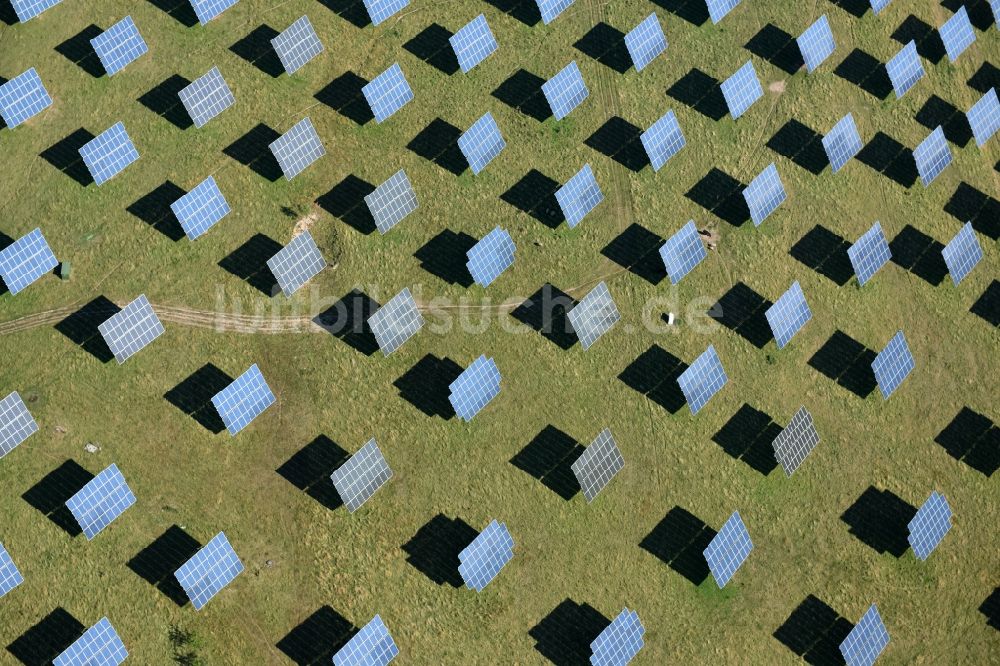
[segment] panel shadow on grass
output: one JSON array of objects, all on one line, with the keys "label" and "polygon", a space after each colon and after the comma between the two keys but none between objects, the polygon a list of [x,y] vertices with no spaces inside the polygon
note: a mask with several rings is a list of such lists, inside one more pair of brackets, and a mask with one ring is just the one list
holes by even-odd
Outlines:
[{"label": "panel shadow on grass", "polygon": [[764,312],[774,304],[742,282],[738,282],[730,289],[707,311],[708,315],[727,328],[735,332],[759,349],[764,348],[773,336]]},{"label": "panel shadow on grass", "polygon": [[730,456],[745,463],[753,469],[767,476],[777,465],[772,444],[775,438],[781,433],[782,429],[768,414],[744,403],[733,416],[712,438]]},{"label": "panel shadow on grass", "polygon": [[39,156],[51,165],[77,182],[82,186],[88,186],[94,182],[93,178],[90,173],[80,154],[79,149],[96,137],[85,128],[79,128],[42,152]]},{"label": "panel shadow on grass", "polygon": [[328,605],[324,605],[314,612],[278,642],[275,646],[292,661],[299,666],[314,666],[331,663],[334,655],[358,633],[359,629]]},{"label": "panel shadow on grass", "polygon": [[632,273],[654,285],[660,284],[667,276],[664,263],[658,251],[666,240],[637,223],[633,223],[601,250],[601,254]]},{"label": "panel shadow on grass", "polygon": [[108,363],[115,357],[98,330],[99,325],[122,310],[105,296],[98,296],[78,310],[55,325],[55,329],[85,351],[93,356],[101,363]]},{"label": "panel shadow on grass", "polygon": [[220,433],[225,429],[225,425],[211,401],[214,396],[235,380],[213,364],[209,363],[201,367],[164,395],[165,399],[214,434]]},{"label": "panel shadow on grass", "polygon": [[360,0],[319,0],[320,3],[336,15],[342,18],[358,28],[364,28],[372,24],[370,17],[364,3]]},{"label": "panel shadow on grass", "polygon": [[794,163],[816,175],[821,174],[830,163],[822,143],[823,136],[807,126],[793,118],[786,123],[765,145],[773,151],[789,159]]},{"label": "panel shadow on grass", "polygon": [[1000,585],[983,601],[978,610],[986,617],[988,626],[1000,631]]},{"label": "panel shadow on grass", "polygon": [[57,607],[6,647],[8,652],[24,666],[47,666],[68,647],[82,635],[86,628],[78,620],[62,607]]},{"label": "panel shadow on grass", "polygon": [[710,17],[707,6],[706,0],[654,0],[654,4],[695,26],[702,26],[708,21]]},{"label": "panel shadow on grass", "polygon": [[162,234],[170,240],[176,242],[186,237],[183,228],[171,209],[171,205],[187,192],[170,180],[166,180],[154,189],[141,197],[127,207],[126,211]]},{"label": "panel shadow on grass", "polygon": [[700,585],[708,577],[710,570],[703,553],[705,549],[717,533],[697,517],[680,506],[674,506],[642,541],[639,546],[662,561],[675,571],[695,585]]},{"label": "panel shadow on grass", "polygon": [[455,413],[449,399],[450,392],[449,385],[465,370],[448,357],[440,358],[428,353],[392,384],[399,392],[401,397],[429,417],[438,416],[446,420],[453,418]]},{"label": "panel shadow on grass", "polygon": [[642,394],[672,414],[676,413],[687,403],[676,379],[689,367],[682,360],[658,346],[654,344],[639,356],[618,375],[618,379],[634,390]]},{"label": "panel shadow on grass", "polygon": [[364,198],[375,191],[376,187],[364,180],[352,174],[348,174],[343,180],[317,199],[316,203],[324,210],[353,228],[361,234],[368,235],[376,231],[376,224]]},{"label": "panel shadow on grass", "polygon": [[191,81],[177,74],[173,74],[139,97],[137,101],[149,110],[166,120],[179,129],[183,130],[192,127],[194,123],[180,99],[179,92],[190,85]]},{"label": "panel shadow on grass", "polygon": [[989,0],[941,0],[940,5],[953,12],[959,11],[962,7],[966,5],[970,21],[974,26],[981,31],[995,30],[997,19],[991,9]]},{"label": "panel shadow on grass", "polygon": [[175,577],[175,572],[203,546],[175,523],[127,562],[128,568],[163,594],[178,606],[184,607],[190,599]]},{"label": "panel shadow on grass", "polygon": [[[0,232],[0,252],[15,242],[15,239],[14,239],[2,232]],[[1,277],[0,280],[0,297],[8,293],[9,289]]]},{"label": "panel shadow on grass", "polygon": [[857,18],[863,17],[871,8],[870,0],[830,0],[831,3],[839,7],[853,16]]},{"label": "panel shadow on grass", "polygon": [[853,628],[853,624],[817,597],[811,594],[802,601],[779,628],[772,635],[811,666],[833,666],[846,663],[839,647]]},{"label": "panel shadow on grass", "polygon": [[547,282],[531,296],[510,313],[512,317],[539,333],[562,349],[567,350],[577,343],[578,338],[568,319],[567,314],[577,303],[572,297]]},{"label": "panel shadow on grass", "polygon": [[334,110],[342,116],[362,126],[374,119],[374,115],[363,93],[363,87],[368,84],[368,80],[351,71],[347,71],[333,80],[313,96],[316,100]]},{"label": "panel shadow on grass", "polygon": [[915,116],[916,120],[922,125],[932,131],[940,125],[947,139],[958,147],[965,147],[974,136],[966,114],[951,104],[936,95],[932,95]]},{"label": "panel shadow on grass", "polygon": [[795,37],[769,22],[743,47],[749,51],[789,74],[794,74],[806,65],[797,43]]},{"label": "panel shadow on grass", "polygon": [[888,490],[879,490],[871,485],[842,516],[841,520],[850,527],[850,532],[861,541],[881,554],[888,553],[898,558],[902,556],[909,547],[908,538],[908,524],[918,510]]},{"label": "panel shadow on grass", "polygon": [[265,124],[260,123],[227,147],[223,149],[223,153],[271,182],[275,182],[282,177],[283,173],[279,164],[270,149],[270,144],[282,136],[278,132]]},{"label": "panel shadow on grass", "polygon": [[[19,20],[14,10],[10,0],[0,0],[0,21],[9,26],[19,23]],[[2,121],[0,121],[0,128],[4,127]],[[6,78],[2,81],[0,81],[0,85],[6,81]]]},{"label": "panel shadow on grass", "polygon": [[740,227],[750,219],[750,212],[743,194],[746,185],[731,176],[718,168],[713,167],[707,174],[686,193],[685,197],[704,208],[726,222],[735,227]]},{"label": "panel shadow on grass", "polygon": [[728,107],[719,81],[713,77],[697,68],[693,68],[667,90],[666,95],[686,105],[709,118],[716,121],[720,120],[728,114]]},{"label": "panel shadow on grass", "polygon": [[372,356],[379,348],[378,342],[367,322],[370,317],[381,307],[379,303],[359,289],[354,289],[342,297],[339,301],[315,317],[313,322],[357,351],[367,356]]},{"label": "panel shadow on grass", "polygon": [[632,61],[624,40],[625,34],[605,22],[598,22],[582,37],[573,46],[578,50],[600,63],[619,73],[626,73],[632,66]]},{"label": "panel shadow on grass", "polygon": [[407,555],[407,562],[422,573],[435,584],[442,585],[447,584],[455,588],[463,587],[464,582],[458,570],[459,564],[458,554],[478,536],[478,531],[459,518],[452,519],[439,513],[427,523],[405,544],[401,548]]},{"label": "panel shadow on grass", "polygon": [[276,471],[280,476],[328,509],[335,510],[344,504],[331,479],[331,474],[350,458],[349,453],[325,435],[319,435],[280,466]]},{"label": "panel shadow on grass", "polygon": [[76,520],[64,503],[74,495],[93,479],[94,475],[69,458],[44,477],[22,495],[22,499],[45,516],[73,538],[83,532]]},{"label": "panel shadow on grass", "polygon": [[839,286],[844,286],[855,273],[847,252],[851,245],[850,242],[822,226],[817,224],[790,249],[789,254],[794,258],[819,274],[828,278]]},{"label": "panel shadow on grass", "polygon": [[970,309],[970,312],[982,318],[982,319],[995,327],[1000,326],[1000,281],[994,279],[991,283],[984,291]]},{"label": "panel shadow on grass", "polygon": [[975,230],[995,241],[1000,239],[1000,201],[984,193],[963,181],[958,186],[952,196],[944,207],[944,211],[956,219],[962,224],[970,221]]},{"label": "panel shadow on grass", "polygon": [[839,77],[857,86],[880,100],[885,100],[893,90],[891,82],[883,63],[863,50],[855,48],[837,67],[833,72]]},{"label": "panel shadow on grass", "polygon": [[403,45],[403,49],[450,77],[461,69],[454,51],[449,40],[454,35],[451,31],[435,22],[428,26],[422,31]]},{"label": "panel shadow on grass", "polygon": [[269,297],[274,295],[277,291],[276,281],[267,263],[283,247],[265,234],[256,233],[238,248],[218,262],[219,266],[231,274],[247,283]]},{"label": "panel shadow on grass", "polygon": [[229,50],[236,55],[269,76],[276,78],[283,74],[285,70],[270,40],[280,35],[278,31],[265,24],[261,24],[241,39],[230,46]]},{"label": "panel shadow on grass", "polygon": [[585,140],[585,145],[610,158],[634,172],[638,172],[651,163],[640,140],[642,132],[640,128],[617,116],[613,116],[600,127]]},{"label": "panel shadow on grass", "polygon": [[541,20],[540,12],[534,0],[486,0],[486,2],[497,9],[501,12],[508,15],[529,27],[537,25]]},{"label": "panel shadow on grass", "polygon": [[548,102],[542,92],[542,86],[546,80],[524,69],[518,69],[492,92],[492,96],[508,106],[540,122],[552,117],[552,112]]},{"label": "panel shadow on grass", "polygon": [[990,62],[986,60],[979,68],[973,76],[967,81],[967,85],[979,92],[984,94],[995,88],[1000,90],[1000,68],[998,68]]},{"label": "panel shadow on grass", "polygon": [[551,425],[547,425],[520,451],[509,462],[515,467],[537,479],[548,488],[567,501],[572,499],[581,489],[571,467],[585,448],[572,437]]},{"label": "panel shadow on grass", "polygon": [[907,224],[889,244],[892,262],[934,286],[940,285],[948,273],[948,269],[941,254],[944,245],[908,224]]},{"label": "panel shadow on grass", "polygon": [[896,28],[890,37],[901,45],[907,45],[911,40],[915,42],[918,53],[921,57],[935,64],[939,64],[946,54],[946,49],[937,29],[936,29],[911,14]]},{"label": "panel shadow on grass", "polygon": [[990,478],[1000,466],[1000,428],[989,418],[963,405],[963,407],[949,425],[936,436],[935,440],[951,457],[962,462]]},{"label": "panel shadow on grass", "polygon": [[876,356],[876,352],[869,349],[840,330],[836,330],[827,341],[808,361],[808,365],[862,399],[866,398],[876,388],[877,384],[871,365]]},{"label": "panel shadow on grass", "polygon": [[500,195],[501,200],[512,205],[551,228],[557,228],[565,218],[554,195],[561,185],[536,169],[532,169],[509,189]]},{"label": "panel shadow on grass", "polygon": [[456,175],[461,175],[469,166],[458,145],[458,140],[462,134],[462,130],[439,118],[435,118],[407,144],[407,148],[412,152]]},{"label": "panel shadow on grass", "polygon": [[909,188],[913,186],[919,175],[913,154],[910,149],[883,132],[878,131],[856,156],[859,161],[892,180],[905,188]]},{"label": "panel shadow on grass", "polygon": [[435,236],[415,252],[413,256],[419,261],[422,269],[449,284],[454,284],[467,288],[471,286],[474,282],[466,264],[468,258],[466,253],[478,242],[475,238],[463,232],[454,232],[446,228]]},{"label": "panel shadow on grass", "polygon": [[147,0],[151,4],[176,20],[184,26],[189,28],[193,27],[199,23],[198,19],[189,0]]},{"label": "panel shadow on grass", "polygon": [[580,604],[567,598],[527,632],[535,642],[535,649],[555,666],[590,666],[591,644],[612,622],[589,604]]},{"label": "panel shadow on grass", "polygon": [[85,72],[96,79],[105,75],[106,71],[91,43],[92,39],[102,34],[105,30],[94,24],[90,24],[77,34],[56,46],[54,50],[78,66]]}]

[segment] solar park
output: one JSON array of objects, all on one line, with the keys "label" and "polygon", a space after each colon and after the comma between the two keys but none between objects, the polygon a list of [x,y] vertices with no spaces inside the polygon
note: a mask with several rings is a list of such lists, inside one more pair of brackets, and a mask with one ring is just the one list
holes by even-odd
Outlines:
[{"label": "solar park", "polygon": [[0,206],[0,664],[171,663],[253,664],[826,664],[989,664],[1000,651],[999,416],[995,375],[1000,349],[1000,28],[997,2],[723,0],[458,2],[293,0],[266,7],[247,0],[120,2],[0,1]]}]

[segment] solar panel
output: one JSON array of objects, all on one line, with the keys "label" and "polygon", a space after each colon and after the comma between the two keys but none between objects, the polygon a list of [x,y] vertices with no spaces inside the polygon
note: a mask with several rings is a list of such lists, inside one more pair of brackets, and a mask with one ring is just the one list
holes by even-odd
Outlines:
[{"label": "solar panel", "polygon": [[967,117],[978,147],[982,147],[1000,128],[1000,102],[995,88],[991,88],[969,111]]},{"label": "solar panel", "polygon": [[463,73],[467,73],[498,49],[498,44],[490,28],[484,15],[480,14],[449,38],[449,42],[454,51],[460,67]]},{"label": "solar panel", "polygon": [[704,555],[715,580],[719,588],[723,588],[747,558],[753,548],[753,544],[738,511],[734,511],[722,528],[712,540],[704,551]]},{"label": "solar panel", "polygon": [[717,24],[733,9],[740,4],[742,0],[707,0],[707,7],[713,24]]},{"label": "solar panel", "polygon": [[538,7],[543,24],[548,25],[566,9],[573,4],[574,0],[535,0]]},{"label": "solar panel", "polygon": [[171,206],[171,210],[177,219],[188,238],[193,241],[205,233],[230,212],[230,208],[213,177],[210,176],[192,190],[175,201]]},{"label": "solar panel", "polygon": [[399,651],[380,616],[378,614],[332,657],[335,666],[386,666],[398,655]]},{"label": "solar panel", "polygon": [[624,40],[632,61],[637,71],[641,71],[666,50],[668,43],[655,11],[648,16],[634,28],[625,35]]},{"label": "solar panel", "polygon": [[129,358],[164,333],[164,328],[152,308],[145,295],[141,295],[123,309],[98,326],[98,330],[119,364],[123,363]]},{"label": "solar panel", "polygon": [[371,20],[372,24],[376,26],[404,8],[409,5],[409,0],[364,0],[364,4]]},{"label": "solar panel", "polygon": [[266,262],[286,297],[290,296],[321,271],[327,264],[310,233],[307,229],[296,237],[286,246]]},{"label": "solar panel", "polygon": [[743,196],[748,206],[754,225],[758,226],[775,210],[786,200],[787,196],[775,164],[771,163],[767,168],[752,181],[743,191]]},{"label": "solar panel", "polygon": [[417,209],[418,205],[417,198],[410,182],[404,170],[402,168],[380,185],[372,192],[365,196],[365,201],[380,233],[385,234],[408,215]]},{"label": "solar panel", "polygon": [[270,41],[272,46],[287,73],[292,74],[321,53],[324,48],[307,16],[303,15]]},{"label": "solar panel", "polygon": [[863,144],[852,115],[848,112],[831,130],[822,140],[822,145],[831,164],[832,172],[836,173],[861,151]]},{"label": "solar panel", "polygon": [[1,542],[0,545],[0,599],[15,588],[23,583],[24,579]]},{"label": "solar panel", "polygon": [[148,48],[131,16],[127,16],[96,37],[89,41],[108,75],[113,75],[147,52]]},{"label": "solar panel", "polygon": [[10,0],[19,22],[23,23],[39,15],[46,10],[60,3],[62,0]]},{"label": "solar panel", "polygon": [[891,3],[892,0],[869,0],[871,6],[873,10],[876,15],[878,14]]},{"label": "solar panel", "polygon": [[917,146],[913,153],[917,168],[924,186],[927,187],[952,161],[952,156],[942,127],[938,126],[934,131]]},{"label": "solar panel", "polygon": [[789,423],[773,441],[772,446],[776,459],[782,467],[787,476],[791,476],[820,441],[819,436],[810,413],[802,406],[795,414]]},{"label": "solar panel", "polygon": [[710,345],[677,379],[692,414],[697,414],[709,400],[713,396],[727,383],[728,379],[714,346]]},{"label": "solar panel", "polygon": [[574,109],[588,97],[589,92],[575,59],[542,85],[542,91],[551,109],[556,120],[560,120],[566,117]]},{"label": "solar panel", "polygon": [[691,220],[683,227],[666,241],[659,251],[672,284],[676,284],[701,262],[707,257],[707,252],[701,240],[693,220]]},{"label": "solar panel", "polygon": [[38,426],[17,391],[13,391],[0,401],[0,459],[5,456],[22,443],[31,435],[38,431]]},{"label": "solar panel", "polygon": [[498,225],[488,234],[467,251],[467,267],[475,282],[486,288],[514,262],[516,247],[509,233]]},{"label": "solar panel", "polygon": [[939,33],[950,61],[955,62],[960,55],[976,40],[976,35],[964,4],[952,17],[941,26]]},{"label": "solar panel", "polygon": [[889,398],[915,367],[915,363],[902,331],[899,331],[876,357],[871,365],[879,388],[885,400]]},{"label": "solar panel", "polygon": [[991,9],[994,17],[994,20],[999,30],[1000,28],[1000,0],[989,0]]},{"label": "solar panel", "polygon": [[609,429],[605,428],[572,464],[571,469],[579,484],[587,502],[591,503],[610,482],[624,466],[624,459]]},{"label": "solar panel", "polygon": [[326,154],[325,149],[309,117],[305,117],[284,134],[268,146],[278,162],[285,177],[290,180],[304,170],[314,162]]},{"label": "solar panel", "polygon": [[873,277],[875,273],[889,261],[891,257],[890,249],[880,224],[877,220],[873,226],[854,243],[848,250],[848,256],[856,274],[860,285],[864,284]]},{"label": "solar panel", "polygon": [[123,123],[118,122],[80,148],[79,152],[96,184],[100,185],[109,180],[129,165],[139,159],[139,154],[127,133]]},{"label": "solar panel", "polygon": [[229,433],[234,436],[271,405],[275,402],[275,398],[256,364],[253,364],[248,370],[212,398],[212,403],[222,419]]},{"label": "solar panel", "polygon": [[848,666],[871,666],[889,642],[889,636],[875,604],[872,604],[865,614],[840,645],[840,650]]},{"label": "solar panel", "polygon": [[603,630],[590,645],[592,653],[590,661],[593,666],[623,666],[629,663],[637,654],[644,644],[643,635],[645,630],[636,612],[625,607],[611,624]]},{"label": "solar panel", "polygon": [[597,285],[575,306],[566,314],[569,322],[576,333],[584,349],[588,349],[620,320],[621,316],[606,285],[603,281]]},{"label": "solar panel", "polygon": [[474,174],[480,173],[502,151],[506,144],[491,113],[487,112],[480,118],[465,132],[458,138],[458,145]]},{"label": "solar panel", "polygon": [[942,250],[942,254],[954,284],[958,285],[961,281],[983,258],[983,252],[971,223],[967,222],[963,227]]},{"label": "solar panel", "polygon": [[823,15],[801,34],[796,41],[806,66],[808,72],[812,73],[834,52],[836,45],[833,33],[826,15]]},{"label": "solar panel", "polygon": [[128,655],[127,649],[111,623],[104,617],[96,624],[90,628],[68,648],[53,660],[53,666],[116,666],[124,662]]},{"label": "solar panel", "polygon": [[212,598],[240,574],[245,568],[222,531],[175,572],[175,576],[194,606],[195,610],[200,610]]},{"label": "solar panel", "polygon": [[908,541],[918,559],[923,561],[928,558],[951,528],[952,511],[945,497],[934,490],[929,497],[908,524]]},{"label": "solar panel", "polygon": [[763,90],[760,84],[752,60],[748,62],[720,85],[728,108],[733,118],[737,119],[741,116],[758,100],[763,96]]},{"label": "solar panel", "polygon": [[392,476],[392,472],[377,444],[373,437],[354,455],[331,475],[331,479],[340,497],[351,513],[358,509],[376,493]]},{"label": "solar panel", "polygon": [[886,65],[886,69],[894,89],[897,99],[902,97],[909,90],[924,76],[924,70],[917,49],[915,41],[910,40]]},{"label": "solar panel", "polygon": [[670,110],[641,135],[640,139],[654,171],[658,171],[663,166],[687,144],[674,112]]},{"label": "solar panel", "polygon": [[384,355],[388,356],[419,331],[424,324],[424,320],[417,308],[415,301],[408,287],[404,289],[376,311],[367,321]]},{"label": "solar panel", "polygon": [[227,9],[235,5],[239,0],[190,0],[193,8],[200,24],[204,25],[221,14]]},{"label": "solar panel", "polygon": [[570,228],[575,228],[591,210],[603,201],[604,197],[589,164],[585,164],[566,184],[559,188],[555,194],[557,201]]},{"label": "solar panel", "polygon": [[495,363],[494,359],[481,355],[449,385],[449,400],[456,414],[464,421],[468,422],[494,398],[500,393],[501,376]]},{"label": "solar panel", "polygon": [[468,588],[481,592],[498,574],[503,567],[512,559],[514,542],[505,524],[493,520],[470,544],[459,553],[459,571]]},{"label": "solar panel", "polygon": [[94,539],[98,534],[136,502],[136,498],[127,484],[121,472],[115,464],[111,464],[90,481],[66,502],[67,507],[73,515],[88,540]]},{"label": "solar panel", "polygon": [[0,85],[0,114],[6,126],[12,129],[49,107],[53,103],[36,70],[32,67],[14,78]]},{"label": "solar panel", "polygon": [[197,128],[201,128],[210,120],[235,103],[235,98],[217,67],[213,68],[179,91],[178,95],[188,114]]},{"label": "solar panel", "polygon": [[413,99],[414,95],[398,63],[394,64],[362,88],[362,92],[371,109],[376,121],[380,123],[387,119]]},{"label": "solar panel", "polygon": [[40,230],[36,228],[7,247],[0,251],[0,275],[12,295],[18,293],[44,275],[56,268],[58,262],[48,245]]},{"label": "solar panel", "polygon": [[784,348],[792,338],[812,317],[811,312],[798,281],[794,281],[787,291],[771,306],[766,310],[765,315],[774,336],[779,349]]}]

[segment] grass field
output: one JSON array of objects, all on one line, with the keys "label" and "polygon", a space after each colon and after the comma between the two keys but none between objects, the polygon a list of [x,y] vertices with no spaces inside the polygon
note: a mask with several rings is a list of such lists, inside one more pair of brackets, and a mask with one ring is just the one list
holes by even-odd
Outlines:
[{"label": "grass field", "polygon": [[[996,278],[1000,143],[951,145],[956,161],[926,190],[900,162],[881,173],[856,158],[839,174],[813,173],[767,146],[793,119],[822,135],[851,110],[874,164],[890,138],[912,150],[926,135],[935,95],[964,113],[982,94],[972,87],[1000,65],[1000,33],[990,28],[956,63],[923,61],[928,75],[901,100],[874,95],[834,73],[856,48],[885,63],[902,45],[890,37],[910,16],[937,27],[953,13],[935,3],[896,0],[881,15],[856,17],[827,1],[747,0],[719,25],[696,25],[648,2],[579,0],[552,24],[530,26],[484,2],[415,3],[385,24],[360,28],[334,12],[338,2],[244,0],[205,27],[187,27],[152,2],[66,2],[26,24],[0,26],[0,75],[9,79],[34,65],[55,101],[52,107],[16,130],[0,129],[0,231],[14,239],[40,226],[59,259],[73,264],[70,281],[47,276],[17,296],[0,295],[0,395],[19,390],[41,430],[0,463],[0,537],[27,580],[0,603],[0,663],[42,663],[104,615],[113,622],[136,664],[172,664],[171,630],[192,631],[207,664],[326,663],[341,634],[381,613],[401,651],[399,664],[574,664],[603,618],[635,608],[647,629],[637,664],[792,664],[802,660],[786,642],[817,642],[808,659],[820,664],[844,630],[795,622],[794,612],[813,595],[851,624],[875,601],[892,638],[879,664],[988,664],[999,658],[1000,634],[979,608],[1000,583],[1000,496],[993,449],[975,467],[952,457],[936,439],[964,407],[997,420],[998,328],[969,310]],[[560,346],[511,314],[546,282],[577,299],[605,279],[623,320],[590,350]],[[361,336],[338,337],[309,323],[356,287],[381,304],[408,286],[425,309],[427,328],[386,359]],[[715,440],[745,404],[784,426],[801,404],[812,412],[823,441],[791,479],[761,458],[737,459]],[[577,493],[568,500],[521,468],[533,453],[591,439],[610,427],[627,463],[591,506]],[[216,433],[175,405],[198,378],[238,375],[257,362],[278,402],[236,438]],[[72,314],[101,297],[122,306],[144,292],[164,319],[166,334],[121,367],[80,336]],[[175,556],[224,530],[247,570],[199,613],[149,582]],[[85,471],[94,475],[114,461],[139,501],[94,541],[69,536],[52,501]],[[253,251],[288,243],[298,220],[309,215],[329,267],[293,298],[270,297],[239,276]],[[862,289],[853,278],[841,284],[793,257],[792,248],[813,249],[817,224],[851,243],[879,219],[898,256]],[[480,176],[453,173],[407,147],[437,118],[462,131],[490,110],[508,142],[505,150]],[[657,268],[627,270],[606,255],[634,254],[635,224],[664,239],[689,220],[719,229],[720,246],[675,289]],[[659,172],[633,171],[587,144],[614,116],[643,129],[674,108],[689,144]],[[762,227],[724,222],[696,202],[713,168],[744,184],[775,161],[790,198]],[[803,287],[814,317],[784,350],[752,344],[752,325],[733,331],[705,315],[724,295],[723,322],[753,295],[774,302],[796,279]],[[293,181],[268,179],[231,156],[241,137],[281,133],[308,114],[328,154]],[[511,204],[545,188],[516,186],[532,169],[561,184],[589,161],[607,198],[578,228],[551,225]],[[591,96],[562,122],[532,118],[492,94],[521,69],[545,80],[576,58]],[[465,367],[482,353],[494,357],[503,377],[502,394],[469,424],[418,409],[439,404],[435,358]],[[599,22],[625,32],[655,9],[671,45],[646,71],[619,73],[573,47]],[[719,591],[693,546],[667,564],[660,556],[697,538],[675,519],[686,512],[716,531],[736,509],[747,524],[756,548],[726,588]],[[435,22],[453,32],[484,11],[501,48],[469,75],[447,73],[413,55],[415,39]],[[100,189],[56,167],[80,128],[94,135],[122,120],[143,157]],[[741,119],[713,119],[679,101],[677,84],[695,68],[722,81],[751,57],[766,93]],[[280,29],[308,13],[327,50],[294,76],[272,76],[230,48],[248,36]],[[332,507],[324,479],[339,449],[351,453],[375,436],[395,474],[359,513]],[[744,48],[769,23],[795,36],[826,12],[839,46],[817,74],[789,73]],[[69,57],[66,43],[92,24],[103,30],[130,13],[151,50],[114,77],[94,77]],[[515,558],[481,595],[456,585],[447,554],[494,518],[506,523],[516,542]],[[416,98],[386,123],[359,123],[328,104],[351,74],[368,80],[399,61]],[[694,418],[668,381],[648,397],[629,385],[636,374],[665,379],[664,356],[691,363],[711,343],[729,374],[729,384]],[[994,198],[976,222],[986,258],[957,288],[940,272],[934,247],[908,271],[905,251],[950,239],[966,220],[953,213],[972,188]],[[917,368],[888,402],[856,368],[839,384],[817,368],[848,364],[842,334],[875,353],[902,328]],[[192,244],[147,209],[214,174],[234,212]],[[238,103],[199,131],[158,107],[156,93],[218,65]],[[375,186],[401,168],[411,177],[421,208],[384,237],[355,208],[359,180]],[[514,267],[485,291],[460,274],[467,236],[478,239],[500,223],[519,247]],[[937,488],[955,511],[954,528],[926,563],[905,549],[905,516]],[[666,330],[659,315],[679,312],[682,325]],[[295,486],[302,478],[319,481],[310,493]],[[753,438],[740,420],[728,432]]]}]

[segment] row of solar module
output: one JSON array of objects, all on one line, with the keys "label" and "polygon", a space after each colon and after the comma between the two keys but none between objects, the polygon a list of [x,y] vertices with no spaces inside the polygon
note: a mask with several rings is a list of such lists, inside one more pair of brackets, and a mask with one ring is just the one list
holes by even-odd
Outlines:
[{"label": "row of solar module", "polygon": [[[61,3],[63,0],[9,0],[19,21],[23,23],[38,16],[47,10]],[[230,7],[236,4],[239,0],[189,0],[192,7],[200,23],[204,25]]]}]

